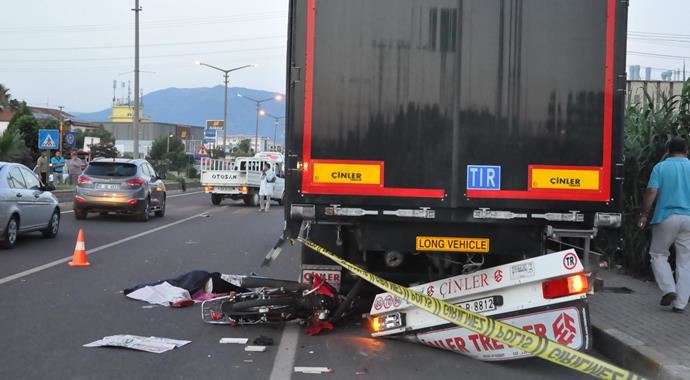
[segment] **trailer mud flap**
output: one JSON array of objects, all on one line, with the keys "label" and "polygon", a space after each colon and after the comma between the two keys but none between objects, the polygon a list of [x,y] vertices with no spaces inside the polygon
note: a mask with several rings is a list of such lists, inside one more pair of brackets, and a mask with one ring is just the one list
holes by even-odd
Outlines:
[{"label": "trailer mud flap", "polygon": [[601,379],[644,379],[632,372],[538,335],[482,315],[468,311],[460,307],[426,295],[418,293],[372,274],[349,262],[337,256],[320,246],[303,238],[297,238],[300,243],[328,258],[365,280],[385,291],[390,293],[426,311],[468,330],[501,343],[518,349],[554,363],[592,376]]}]

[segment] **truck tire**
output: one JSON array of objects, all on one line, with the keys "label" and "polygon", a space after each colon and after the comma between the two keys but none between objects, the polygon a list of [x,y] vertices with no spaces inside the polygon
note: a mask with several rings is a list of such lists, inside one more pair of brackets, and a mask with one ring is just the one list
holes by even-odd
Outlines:
[{"label": "truck tire", "polygon": [[213,205],[220,205],[220,204],[222,201],[223,197],[219,194],[211,194],[211,201]]},{"label": "truck tire", "polygon": [[253,192],[244,197],[244,201],[245,205],[252,206],[258,206],[259,204],[259,196],[258,192]]}]

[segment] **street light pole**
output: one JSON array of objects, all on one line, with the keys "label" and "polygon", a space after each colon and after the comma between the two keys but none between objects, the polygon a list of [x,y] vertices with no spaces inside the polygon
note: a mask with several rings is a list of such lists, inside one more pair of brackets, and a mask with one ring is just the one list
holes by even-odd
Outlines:
[{"label": "street light pole", "polygon": [[195,63],[198,65],[204,66],[223,72],[224,76],[224,118],[223,141],[222,145],[224,154],[226,149],[228,123],[227,122],[228,97],[227,97],[229,78],[229,73],[235,71],[250,67],[256,67],[256,65],[248,65],[237,67],[230,69],[224,69],[208,64],[202,62],[196,61]]},{"label": "street light pole", "polygon": [[139,0],[135,0],[135,8],[131,10],[135,11],[135,58],[134,77],[135,87],[134,92],[135,96],[134,105],[133,125],[134,143],[133,141],[134,158],[139,158],[139,129],[140,127],[139,122],[140,110],[139,87],[139,12],[142,10],[139,5]]},{"label": "street light pole", "polygon": [[275,101],[282,101],[282,95],[276,95],[273,97],[260,100],[255,99],[251,97],[240,94],[238,94],[238,97],[241,97],[253,102],[256,104],[256,118],[255,141],[255,145],[254,154],[258,153],[258,137],[259,117],[261,113],[261,104],[265,102],[274,100]]},{"label": "street light pole", "polygon": [[280,120],[286,118],[283,116],[279,117],[266,113],[266,117],[267,116],[273,119],[274,119],[274,141],[273,139],[274,151],[276,147],[277,134],[277,130],[279,123]]}]

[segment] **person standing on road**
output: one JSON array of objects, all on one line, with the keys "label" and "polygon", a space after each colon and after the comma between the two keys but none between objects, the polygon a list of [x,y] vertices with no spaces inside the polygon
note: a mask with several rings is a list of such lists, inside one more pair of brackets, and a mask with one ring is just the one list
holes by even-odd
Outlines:
[{"label": "person standing on road", "polygon": [[63,173],[65,164],[65,160],[60,151],[56,151],[55,155],[50,161],[50,165],[52,170],[55,175],[55,181],[59,184],[63,183]]},{"label": "person standing on road", "polygon": [[71,185],[76,185],[79,177],[82,171],[83,161],[78,157],[77,153],[73,151],[70,156],[70,160],[67,160],[66,166],[68,174],[68,183]]},{"label": "person standing on road", "polygon": [[[673,304],[672,311],[677,312],[683,312],[690,296],[690,161],[688,157],[688,145],[684,139],[675,137],[668,143],[667,158],[654,166],[648,184],[644,197],[639,223],[639,228],[644,228],[647,224],[650,211],[656,199],[656,206],[650,223],[652,227],[652,239],[650,248],[651,264],[656,281],[663,294],[660,304],[665,307]],[[676,252],[676,262],[675,281],[668,259],[670,255],[670,248],[671,244],[675,244]]]},{"label": "person standing on road", "polygon": [[271,169],[271,165],[267,162],[264,162],[261,180],[259,193],[260,201],[260,211],[268,212],[270,204],[274,189],[274,184],[276,181],[276,176],[275,172]]},{"label": "person standing on road", "polygon": [[48,167],[49,163],[48,158],[48,154],[46,151],[42,151],[38,159],[37,160],[36,167],[34,171],[39,175],[44,185],[48,183]]}]

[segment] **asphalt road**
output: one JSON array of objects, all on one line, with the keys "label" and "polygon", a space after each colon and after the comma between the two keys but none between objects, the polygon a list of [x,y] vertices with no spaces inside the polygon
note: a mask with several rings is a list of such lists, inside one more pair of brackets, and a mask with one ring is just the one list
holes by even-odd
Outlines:
[{"label": "asphalt road", "polygon": [[[456,354],[400,341],[373,339],[368,336],[363,321],[352,318],[333,332],[309,338],[297,325],[236,327],[203,324],[200,318],[199,305],[181,309],[154,307],[123,297],[122,289],[175,276],[196,269],[239,274],[257,273],[278,278],[296,279],[298,275],[297,247],[286,248],[270,268],[259,268],[263,258],[282,230],[282,207],[273,207],[268,215],[227,200],[220,206],[212,206],[207,195],[184,194],[169,199],[167,216],[143,224],[125,217],[92,215],[85,221],[76,221],[70,212],[63,213],[60,234],[55,240],[45,240],[39,235],[22,237],[15,249],[0,252],[0,379],[192,379],[213,378],[246,379],[296,379],[320,377],[339,379],[435,379],[439,378],[526,379],[579,379],[585,376],[541,360],[532,359],[498,363],[483,363]],[[81,345],[115,334],[129,334],[191,340],[191,344],[163,354],[154,354],[114,348],[85,348]],[[261,335],[271,336],[277,344],[264,353],[246,353],[241,346],[218,344],[221,337],[245,337],[253,339]],[[84,228],[91,267],[74,269],[65,264],[73,252],[77,231]],[[293,366],[323,366],[333,368],[334,373],[321,375],[292,374]]]}]

